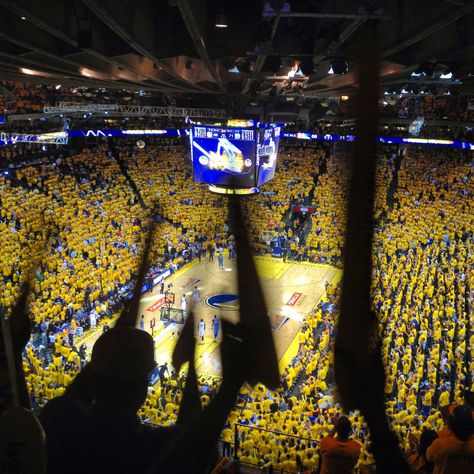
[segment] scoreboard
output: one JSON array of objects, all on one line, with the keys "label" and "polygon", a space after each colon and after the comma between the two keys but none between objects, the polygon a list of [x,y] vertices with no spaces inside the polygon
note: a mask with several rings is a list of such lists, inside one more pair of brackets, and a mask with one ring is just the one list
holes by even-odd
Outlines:
[{"label": "scoreboard", "polygon": [[280,128],[268,125],[263,128],[226,127],[195,125],[190,128],[190,139],[194,181],[211,185],[213,189],[217,187],[238,189],[249,188],[255,189],[273,177],[276,165],[276,161]]},{"label": "scoreboard", "polygon": [[198,139],[202,138],[217,139],[226,139],[230,141],[255,141],[255,130],[251,129],[227,128],[213,127],[197,126],[193,128],[193,137]]}]

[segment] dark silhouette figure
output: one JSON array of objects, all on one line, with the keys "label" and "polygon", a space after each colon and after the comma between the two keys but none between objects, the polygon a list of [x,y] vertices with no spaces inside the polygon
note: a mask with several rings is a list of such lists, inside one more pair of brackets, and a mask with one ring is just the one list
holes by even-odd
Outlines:
[{"label": "dark silhouette figure", "polygon": [[[107,472],[126,473],[145,472],[151,465],[157,450],[169,437],[169,429],[153,427],[140,422],[136,414],[146,399],[149,373],[155,368],[153,342],[152,337],[147,333],[134,328],[122,327],[112,329],[100,337],[94,345],[90,364],[76,379],[63,396],[52,400],[46,405],[42,413],[41,420],[46,431],[49,463],[48,472],[53,473],[66,472],[79,472],[102,473]],[[75,447],[80,447],[88,455],[74,456]]]}]

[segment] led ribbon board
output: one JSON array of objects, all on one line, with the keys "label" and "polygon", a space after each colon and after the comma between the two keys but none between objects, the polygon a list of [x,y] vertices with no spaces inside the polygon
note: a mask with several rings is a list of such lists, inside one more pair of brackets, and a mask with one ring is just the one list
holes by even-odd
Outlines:
[{"label": "led ribbon board", "polygon": [[[11,145],[18,143],[37,143],[63,145],[68,144],[68,137],[122,137],[145,136],[157,136],[170,137],[189,136],[191,131],[187,129],[176,129],[168,128],[166,129],[151,129],[111,130],[107,129],[89,130],[70,130],[66,132],[56,132],[40,134],[0,133],[0,146]],[[377,137],[378,142],[384,144],[431,146],[442,146],[474,151],[474,142],[468,142],[445,139],[410,137]],[[277,150],[278,144],[276,138],[301,140],[310,141],[355,141],[355,135],[321,134],[309,132],[291,132],[281,131],[278,138],[276,135],[277,126],[273,128],[275,135],[274,139]],[[263,178],[261,170],[257,181],[261,184],[268,180]],[[236,137],[235,132],[231,132],[234,133],[233,138],[226,138],[230,141]],[[257,156],[256,167],[260,164]],[[248,132],[256,130],[247,129]],[[256,154],[261,155],[260,150]],[[258,146],[262,146],[261,142]],[[226,130],[233,130],[229,128]]]}]

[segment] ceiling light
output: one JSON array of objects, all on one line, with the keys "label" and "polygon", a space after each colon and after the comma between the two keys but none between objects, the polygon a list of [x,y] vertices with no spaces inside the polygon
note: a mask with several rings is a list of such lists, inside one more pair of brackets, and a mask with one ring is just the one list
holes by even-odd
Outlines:
[{"label": "ceiling light", "polygon": [[59,84],[55,86],[55,89],[58,90],[61,88],[61,85]]},{"label": "ceiling light", "polygon": [[227,15],[224,13],[218,13],[216,14],[215,27],[220,28],[227,28],[228,26]]},{"label": "ceiling light", "polygon": [[427,62],[423,62],[412,74],[412,76],[415,77],[425,76],[432,77],[435,69],[436,64],[435,63]]},{"label": "ceiling light", "polygon": [[26,20],[26,17],[25,16],[21,16],[21,20]]},{"label": "ceiling light", "polygon": [[37,71],[27,68],[20,67],[20,69],[19,69],[21,73],[29,75],[39,75],[42,74],[38,71]]},{"label": "ceiling light", "polygon": [[440,75],[440,79],[452,79],[453,77],[453,73],[451,72],[447,72],[446,74],[442,74]]}]

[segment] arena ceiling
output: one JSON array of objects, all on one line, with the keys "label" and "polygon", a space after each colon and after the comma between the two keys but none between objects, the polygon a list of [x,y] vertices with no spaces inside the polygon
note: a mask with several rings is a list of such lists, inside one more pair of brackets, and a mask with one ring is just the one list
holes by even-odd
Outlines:
[{"label": "arena ceiling", "polygon": [[[272,97],[309,98],[349,94],[355,89],[356,77],[351,57],[351,48],[366,23],[376,21],[379,29],[382,84],[386,87],[410,81],[429,82],[437,77],[410,78],[413,71],[433,68],[439,73],[450,70],[463,82],[462,91],[471,93],[474,70],[474,1],[470,0],[286,0],[44,0],[0,0],[0,79],[20,79],[24,81],[81,86],[149,90],[171,97],[187,98],[196,105],[220,106],[230,99],[250,103],[264,101]],[[220,22],[228,27],[215,27]],[[332,66],[335,74],[328,74]]]}]

